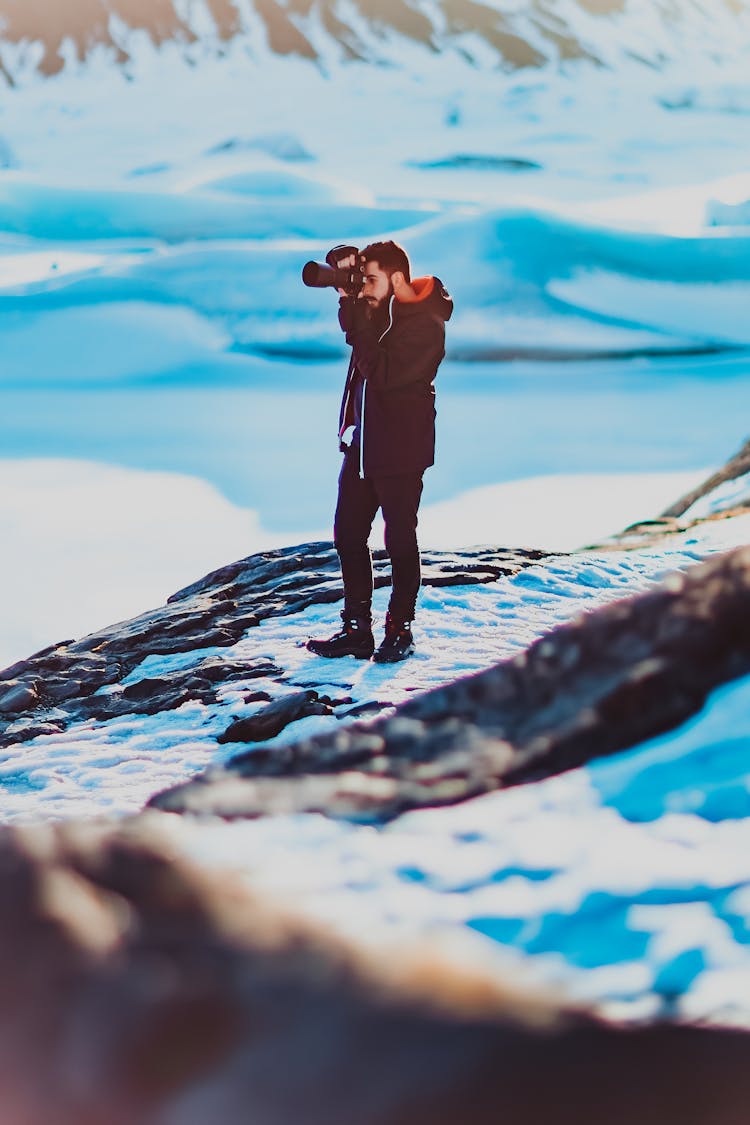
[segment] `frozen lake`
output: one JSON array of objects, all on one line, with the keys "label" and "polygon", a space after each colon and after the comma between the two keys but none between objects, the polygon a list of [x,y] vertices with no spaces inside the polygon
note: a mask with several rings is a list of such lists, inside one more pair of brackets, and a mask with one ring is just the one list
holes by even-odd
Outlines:
[{"label": "frozen lake", "polygon": [[[426,503],[445,501],[480,486],[550,474],[698,471],[722,462],[745,439],[750,411],[749,358],[743,356],[551,363],[443,364],[437,382],[438,438],[436,466],[426,474]],[[342,364],[257,364],[238,387],[222,382],[113,389],[5,390],[0,418],[0,438],[4,457],[84,460],[132,469],[185,474],[209,482],[232,504],[257,511],[263,529],[293,538],[329,526],[339,462],[335,433],[339,401],[345,370]]]}]

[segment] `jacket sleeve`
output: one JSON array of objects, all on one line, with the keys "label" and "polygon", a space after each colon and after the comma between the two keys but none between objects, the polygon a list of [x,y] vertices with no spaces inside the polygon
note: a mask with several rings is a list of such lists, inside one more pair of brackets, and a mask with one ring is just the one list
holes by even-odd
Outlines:
[{"label": "jacket sleeve", "polygon": [[365,380],[382,390],[394,389],[422,381],[432,381],[444,353],[444,327],[440,321],[430,316],[413,317],[396,323],[387,333],[381,342],[376,331],[365,314],[366,308],[355,308],[360,302],[349,302],[350,307],[340,311],[340,323],[352,348],[355,363]]},{"label": "jacket sleeve", "polygon": [[366,302],[355,298],[340,296],[338,314],[340,326],[348,338],[349,331],[354,327],[356,323],[367,324],[366,315]]}]

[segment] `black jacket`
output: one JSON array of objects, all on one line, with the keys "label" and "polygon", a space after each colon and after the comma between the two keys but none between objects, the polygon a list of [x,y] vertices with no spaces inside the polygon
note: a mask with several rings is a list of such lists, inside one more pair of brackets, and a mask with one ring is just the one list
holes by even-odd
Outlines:
[{"label": "black jacket", "polygon": [[367,302],[343,297],[340,302],[339,319],[352,353],[339,419],[339,436],[355,421],[353,400],[358,380],[363,380],[361,408],[360,476],[381,476],[420,472],[434,463],[435,431],[434,379],[445,352],[445,323],[452,314],[453,302],[438,278],[426,277],[411,282],[418,297],[406,303],[391,296],[385,328],[371,320]]}]

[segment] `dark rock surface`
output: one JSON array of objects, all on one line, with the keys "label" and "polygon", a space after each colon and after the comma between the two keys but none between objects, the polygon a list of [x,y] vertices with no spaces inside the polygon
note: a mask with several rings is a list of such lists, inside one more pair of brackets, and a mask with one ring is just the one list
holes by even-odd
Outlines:
[{"label": "dark rock surface", "polygon": [[[125,714],[154,714],[176,708],[189,700],[214,703],[218,686],[259,678],[282,679],[284,670],[265,658],[249,663],[214,654],[200,658],[201,650],[231,647],[264,619],[294,613],[313,605],[337,602],[342,596],[338,559],[330,543],[314,543],[257,554],[224,567],[170,597],[166,605],[78,640],[52,645],[0,672],[0,748],[25,741],[46,730],[64,730],[73,722],[86,719],[103,721]],[[546,557],[542,550],[478,549],[471,551],[423,553],[423,584],[441,586],[494,582]],[[196,662],[184,670],[123,684],[148,656],[197,652]],[[383,551],[375,553],[375,581],[378,588],[389,584],[387,557]]]},{"label": "dark rock surface", "polygon": [[[35,684],[22,681],[9,681],[5,689],[0,696],[0,713],[13,714],[33,709],[39,701],[39,696]],[[70,685],[61,685],[66,688]]]},{"label": "dark rock surface", "polygon": [[710,691],[720,684],[750,672],[750,548],[740,548],[668,579],[653,591],[603,607],[549,633],[517,658],[414,698],[387,717],[281,747],[239,753],[225,768],[213,767],[198,779],[156,796],[151,803],[160,809],[231,817],[264,815],[270,811],[317,811],[364,820],[384,820],[416,807],[450,804],[496,788],[553,774],[636,744],[680,724],[699,710]]},{"label": "dark rock surface", "polygon": [[550,1125],[745,1125],[750,1097],[750,1037],[743,1033],[661,1025],[629,1030],[613,1028],[525,986],[457,966],[436,948],[393,946],[375,957],[272,905],[227,876],[198,869],[182,858],[174,827],[155,814],[116,828],[103,824],[0,830],[0,1082],[3,1125],[284,1125]]},{"label": "dark rock surface", "polygon": [[228,729],[216,739],[219,743],[244,742],[260,742],[275,737],[291,723],[303,717],[333,713],[330,702],[324,702],[315,690],[306,690],[276,699],[252,716],[232,723]]}]

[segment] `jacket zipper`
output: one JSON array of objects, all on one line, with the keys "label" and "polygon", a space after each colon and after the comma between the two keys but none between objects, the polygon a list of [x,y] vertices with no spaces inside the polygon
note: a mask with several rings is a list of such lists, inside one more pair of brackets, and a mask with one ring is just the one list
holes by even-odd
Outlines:
[{"label": "jacket zipper", "polygon": [[[364,479],[364,444],[365,422],[365,407],[367,380],[363,379],[361,410],[360,431],[360,479]],[[391,329],[393,322],[393,305],[396,295],[392,295],[389,301],[389,321],[387,326],[379,338],[378,343],[382,342],[385,336]]]}]

